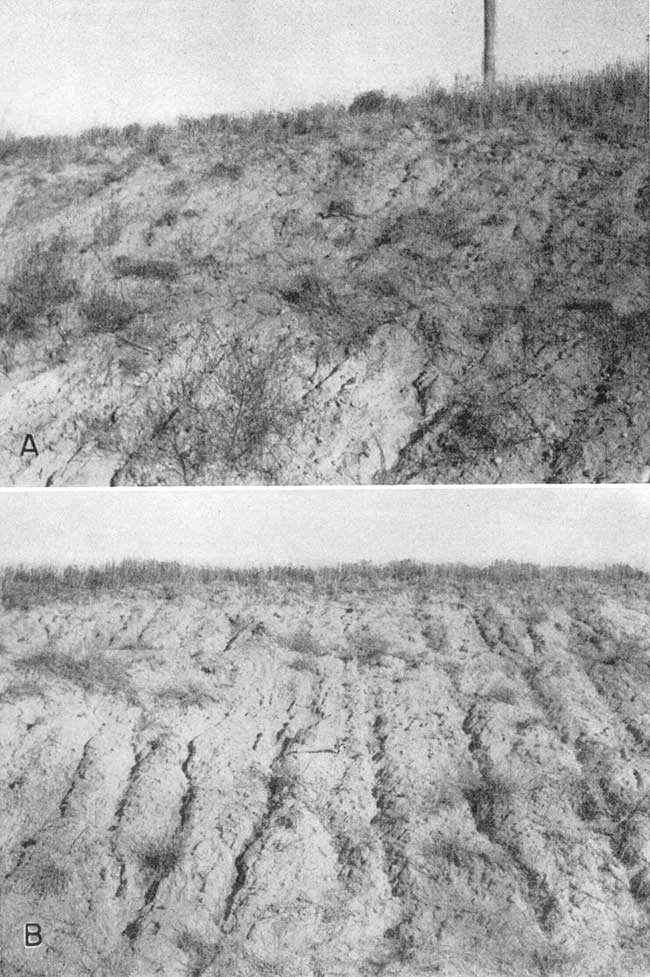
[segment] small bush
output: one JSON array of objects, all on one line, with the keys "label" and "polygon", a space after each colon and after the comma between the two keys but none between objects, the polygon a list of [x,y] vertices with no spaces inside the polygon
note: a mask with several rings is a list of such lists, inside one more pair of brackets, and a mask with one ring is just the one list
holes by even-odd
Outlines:
[{"label": "small bush", "polygon": [[144,843],[136,850],[135,857],[140,869],[145,876],[157,878],[166,877],[172,873],[180,861],[182,849],[180,839],[173,837],[148,841]]},{"label": "small bush", "polygon": [[364,664],[373,665],[382,664],[385,658],[391,654],[391,646],[387,639],[383,636],[370,631],[361,630],[349,636],[350,652],[345,657],[351,660],[356,660]]},{"label": "small bush", "polygon": [[379,112],[388,107],[390,100],[382,90],[370,90],[355,97],[348,109],[349,113],[353,115],[359,115]]},{"label": "small bush", "polygon": [[176,281],[179,276],[179,268],[175,261],[160,259],[139,259],[123,255],[116,258],[113,263],[114,271],[118,277],[134,277],[146,279],[154,279],[168,281]]},{"label": "small bush", "polygon": [[17,260],[11,277],[6,286],[6,304],[0,308],[0,318],[5,332],[21,332],[29,334],[35,327],[39,319],[54,311],[57,307],[71,300],[78,292],[76,280],[67,274],[65,268],[65,256],[69,243],[62,231],[48,243],[38,242],[31,246]]},{"label": "small bush", "polygon": [[137,314],[137,310],[121,296],[116,294],[101,286],[97,286],[91,294],[80,306],[79,310],[86,320],[92,331],[103,332],[116,332],[128,325]]},{"label": "small bush", "polygon": [[321,309],[334,310],[336,306],[335,297],[328,283],[315,272],[309,271],[297,275],[289,282],[279,290],[282,297],[293,306],[299,310],[305,312],[315,311]]},{"label": "small bush", "polygon": [[289,649],[299,655],[306,655],[316,657],[323,654],[323,649],[321,644],[311,633],[308,629],[303,627],[299,629],[294,633],[289,642]]},{"label": "small bush", "polygon": [[222,160],[216,162],[210,169],[207,174],[209,178],[224,180],[235,182],[243,176],[244,168],[240,163],[228,162]]}]

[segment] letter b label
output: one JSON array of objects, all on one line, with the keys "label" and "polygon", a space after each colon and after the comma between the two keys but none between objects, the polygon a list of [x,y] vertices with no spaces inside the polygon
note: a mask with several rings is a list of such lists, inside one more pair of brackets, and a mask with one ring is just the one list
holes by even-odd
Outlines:
[{"label": "letter b label", "polygon": [[41,926],[37,923],[31,922],[25,924],[25,931],[24,940],[26,948],[32,948],[40,946],[42,943]]}]

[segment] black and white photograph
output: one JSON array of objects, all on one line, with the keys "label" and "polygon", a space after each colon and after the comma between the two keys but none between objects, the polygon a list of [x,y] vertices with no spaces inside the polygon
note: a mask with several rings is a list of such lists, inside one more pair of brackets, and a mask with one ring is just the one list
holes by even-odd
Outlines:
[{"label": "black and white photograph", "polygon": [[0,12],[0,484],[7,486],[199,486],[223,484],[341,485],[463,483],[641,482],[650,480],[649,376],[648,0],[156,0],[4,0]]},{"label": "black and white photograph", "polygon": [[0,6],[0,977],[650,977],[650,213],[649,14],[647,0],[104,0],[4,0]]},{"label": "black and white photograph", "polygon": [[456,487],[428,488],[49,491],[0,494],[0,728],[2,739],[0,841],[2,886],[0,972],[7,977],[515,977],[648,977],[650,969],[650,496],[644,486]]}]

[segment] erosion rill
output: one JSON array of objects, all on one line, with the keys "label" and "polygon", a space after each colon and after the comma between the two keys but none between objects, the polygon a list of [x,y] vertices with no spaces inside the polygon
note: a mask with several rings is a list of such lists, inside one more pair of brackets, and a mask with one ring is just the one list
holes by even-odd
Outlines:
[{"label": "erosion rill", "polygon": [[[126,977],[384,975],[646,977],[650,972],[650,677],[649,578],[629,571],[447,570],[399,564],[380,571],[354,568],[337,575],[223,576],[136,582],[114,578],[85,587],[5,585],[0,627],[2,649],[2,974]],[[16,938],[26,920],[41,928],[51,952],[27,958]]]}]

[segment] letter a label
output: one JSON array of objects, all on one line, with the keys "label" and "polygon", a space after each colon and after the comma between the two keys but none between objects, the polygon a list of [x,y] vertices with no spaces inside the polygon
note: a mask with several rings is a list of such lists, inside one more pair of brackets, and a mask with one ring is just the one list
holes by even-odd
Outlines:
[{"label": "letter a label", "polygon": [[40,924],[33,922],[29,922],[25,924],[24,944],[26,948],[34,948],[40,946],[42,943],[42,936]]},{"label": "letter a label", "polygon": [[39,453],[35,443],[34,438],[32,434],[27,434],[25,436],[22,448],[20,454],[21,457],[26,454],[31,454],[37,457]]}]

